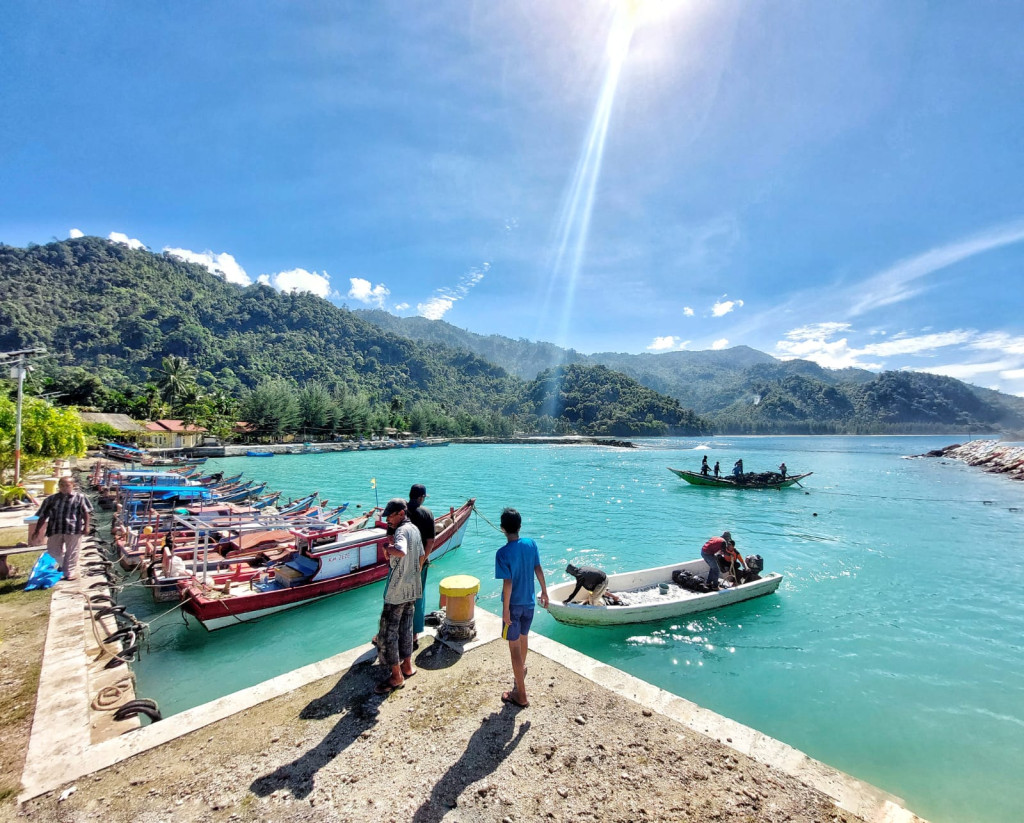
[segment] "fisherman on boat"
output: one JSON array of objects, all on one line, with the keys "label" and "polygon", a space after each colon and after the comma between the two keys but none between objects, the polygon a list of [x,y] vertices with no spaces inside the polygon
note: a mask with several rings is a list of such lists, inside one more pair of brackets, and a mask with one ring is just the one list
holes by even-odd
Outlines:
[{"label": "fisherman on boat", "polygon": [[709,474],[709,467],[707,455],[703,455],[700,471],[701,475],[706,476]]},{"label": "fisherman on boat", "polygon": [[715,478],[719,478],[720,474],[720,464],[718,460],[715,464],[713,470]]},{"label": "fisherman on boat", "polygon": [[608,576],[603,570],[590,566],[577,567],[570,563],[566,568],[566,573],[576,578],[576,586],[568,598],[563,601],[563,605],[568,605],[582,588],[588,592],[585,602],[589,605],[594,606],[603,605],[606,599],[613,604],[621,605],[622,601],[618,596],[607,591],[608,581]]},{"label": "fisherman on boat", "polygon": [[724,531],[721,537],[714,537],[708,540],[701,549],[701,558],[709,565],[709,573],[706,581],[710,589],[717,589],[719,585],[720,568],[719,563],[719,557],[734,568],[736,564],[743,566],[744,562],[742,557],[735,548],[735,544],[729,531]]},{"label": "fisherman on boat", "polygon": [[731,472],[734,478],[738,480],[744,473],[743,463],[742,459],[738,459],[734,464]]},{"label": "fisherman on boat", "polygon": [[787,467],[784,461],[779,467],[779,471],[783,480],[785,480],[787,475]]}]

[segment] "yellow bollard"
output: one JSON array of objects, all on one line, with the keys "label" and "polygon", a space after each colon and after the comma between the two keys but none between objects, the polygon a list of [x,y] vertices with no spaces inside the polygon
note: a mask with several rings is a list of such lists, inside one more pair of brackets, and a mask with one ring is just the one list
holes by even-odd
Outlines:
[{"label": "yellow bollard", "polygon": [[55,478],[43,478],[43,494],[47,496],[56,493],[59,480]]},{"label": "yellow bollard", "polygon": [[472,639],[475,635],[475,599],[480,587],[480,582],[477,578],[467,575],[456,575],[442,579],[439,585],[441,601],[445,608],[445,620],[441,630],[441,635],[455,639]]}]

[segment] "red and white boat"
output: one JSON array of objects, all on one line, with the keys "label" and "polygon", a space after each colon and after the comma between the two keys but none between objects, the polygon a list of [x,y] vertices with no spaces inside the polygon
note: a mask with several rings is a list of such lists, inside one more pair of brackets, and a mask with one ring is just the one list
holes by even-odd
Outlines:
[{"label": "red and white boat", "polygon": [[[187,620],[197,622],[211,631],[262,617],[383,580],[388,575],[389,565],[383,549],[390,539],[383,525],[352,529],[347,523],[326,528],[314,526],[291,529],[295,546],[287,556],[265,567],[253,568],[240,565],[228,573],[197,573],[180,579],[177,583]],[[475,501],[472,497],[463,505],[435,518],[436,536],[431,559],[436,560],[461,545]]]}]

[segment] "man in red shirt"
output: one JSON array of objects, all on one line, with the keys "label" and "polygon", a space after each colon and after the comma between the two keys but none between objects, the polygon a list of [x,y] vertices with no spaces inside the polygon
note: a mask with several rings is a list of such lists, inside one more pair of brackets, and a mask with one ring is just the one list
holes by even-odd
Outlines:
[{"label": "man in red shirt", "polygon": [[742,567],[743,563],[742,557],[735,548],[735,544],[729,531],[724,531],[721,537],[714,537],[708,540],[701,549],[701,557],[709,565],[709,573],[707,579],[709,587],[717,589],[719,585],[719,556],[730,564],[735,563]]}]

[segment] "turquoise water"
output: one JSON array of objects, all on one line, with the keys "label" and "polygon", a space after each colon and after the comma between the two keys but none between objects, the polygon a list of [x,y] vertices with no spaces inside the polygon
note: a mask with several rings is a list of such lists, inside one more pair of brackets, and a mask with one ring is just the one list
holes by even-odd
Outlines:
[{"label": "turquoise water", "polygon": [[[763,554],[766,568],[787,576],[777,594],[694,619],[612,629],[567,628],[539,611],[534,630],[797,747],[809,755],[904,798],[909,808],[933,821],[1019,821],[1024,802],[1024,611],[1021,525],[1024,521],[1024,485],[950,461],[902,458],[954,442],[954,438],[764,438],[642,440],[634,451],[583,446],[467,446],[210,461],[209,470],[242,471],[296,497],[315,488],[335,504],[373,505],[375,477],[381,501],[406,494],[411,483],[424,482],[435,514],[474,495],[481,514],[495,524],[503,506],[514,505],[524,514],[524,534],[537,538],[549,583],[567,580],[562,570],[570,559],[616,572],[695,558],[707,537],[729,528],[742,552]],[[375,631],[382,591],[380,584],[216,633],[186,628],[174,613],[157,617],[147,652],[136,666],[140,694],[158,699],[165,716],[367,641]],[[770,470],[785,460],[791,473],[814,471],[801,488],[747,493],[691,487],[667,471],[667,467],[697,469],[703,453],[729,467],[740,456],[748,470]],[[504,540],[485,520],[473,517],[462,550],[431,567],[429,609],[437,608],[437,580],[452,573],[469,573],[481,579],[480,606],[500,612],[499,587],[493,580],[493,552]],[[127,593],[133,611],[147,621],[167,609],[138,591]]]}]

